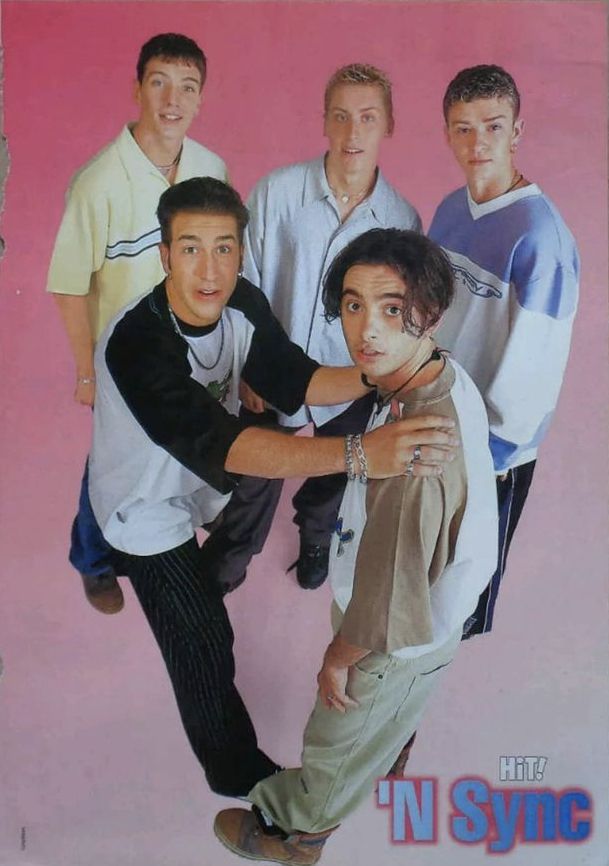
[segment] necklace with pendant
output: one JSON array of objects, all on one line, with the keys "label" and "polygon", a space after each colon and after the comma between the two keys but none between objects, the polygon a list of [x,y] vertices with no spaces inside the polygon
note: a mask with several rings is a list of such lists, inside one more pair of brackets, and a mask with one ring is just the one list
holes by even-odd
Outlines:
[{"label": "necklace with pendant", "polygon": [[158,164],[154,164],[157,169],[164,175],[169,174],[173,168],[177,165],[180,159],[182,151],[182,146],[172,162],[168,164],[162,165]]},{"label": "necklace with pendant", "polygon": [[348,204],[351,199],[356,201],[362,197],[366,193],[368,186],[356,193],[350,194],[345,193],[339,194],[337,190],[334,187],[330,186],[330,188],[336,199],[344,204]]},{"label": "necklace with pendant", "polygon": [[[384,408],[390,404],[394,397],[399,393],[417,376],[420,371],[430,363],[442,359],[442,354],[438,348],[434,347],[429,357],[421,363],[411,375],[393,391],[383,397],[379,395],[376,400],[376,412],[377,414]],[[367,379],[362,373],[362,380],[365,385],[369,386]]]},{"label": "necklace with pendant", "polygon": [[221,358],[224,346],[225,337],[225,333],[223,317],[220,318],[220,346],[217,357],[214,363],[210,365],[206,365],[197,355],[193,347],[186,339],[184,335],[180,330],[178,322],[172,309],[168,307],[170,318],[175,331],[187,345],[188,349],[194,358],[198,366],[204,370],[209,371],[214,369],[218,364]]}]

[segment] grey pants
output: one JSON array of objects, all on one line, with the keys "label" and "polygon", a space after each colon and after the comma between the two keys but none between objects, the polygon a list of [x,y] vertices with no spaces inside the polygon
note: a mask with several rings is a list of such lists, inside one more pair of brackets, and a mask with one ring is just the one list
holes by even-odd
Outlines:
[{"label": "grey pants", "polygon": [[[202,547],[203,562],[207,573],[226,591],[240,585],[252,557],[261,551],[269,533],[282,490],[283,480],[243,476],[222,514],[222,521]],[[305,543],[329,545],[346,483],[346,475],[342,473],[307,479],[292,499],[295,512],[294,520]],[[313,431],[314,435],[337,436],[364,431],[372,409],[373,399],[372,393],[352,403],[345,412]],[[275,413],[268,411],[262,415],[253,414],[243,408],[239,416],[253,426],[265,426],[278,429]]]},{"label": "grey pants", "polygon": [[443,669],[452,661],[461,637],[460,628],[444,645],[432,652],[414,659],[400,659],[390,655],[371,653],[351,669],[347,692],[359,705],[344,714],[324,706],[318,697],[305,730],[301,768],[285,770],[258,783],[247,797],[268,815],[276,825],[286,832],[316,833],[336,826],[370,794],[378,778],[386,775],[403,747],[416,729],[426,705]]}]

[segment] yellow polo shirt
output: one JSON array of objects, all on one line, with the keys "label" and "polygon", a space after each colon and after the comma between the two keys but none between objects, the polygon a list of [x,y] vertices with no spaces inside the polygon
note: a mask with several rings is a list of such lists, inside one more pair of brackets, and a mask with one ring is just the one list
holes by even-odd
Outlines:
[{"label": "yellow polo shirt", "polygon": [[[157,284],[164,276],[158,249],[161,234],[155,212],[160,196],[169,186],[168,182],[137,145],[127,125],[120,135],[76,173],[68,190],[65,210],[55,244],[48,276],[47,291],[60,294],[89,296],[92,330],[96,339],[112,317],[125,305]],[[175,183],[197,176],[210,176],[227,181],[227,167],[218,156],[193,140],[185,138]]]}]

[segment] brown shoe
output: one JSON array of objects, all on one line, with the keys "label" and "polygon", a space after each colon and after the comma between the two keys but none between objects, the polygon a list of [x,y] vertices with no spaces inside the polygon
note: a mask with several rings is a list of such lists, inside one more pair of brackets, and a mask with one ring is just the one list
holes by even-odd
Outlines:
[{"label": "brown shoe", "polygon": [[291,864],[291,866],[310,866],[319,862],[324,844],[333,830],[328,830],[317,834],[295,833],[288,836],[277,828],[264,829],[253,812],[237,808],[219,811],[214,823],[214,833],[225,847],[237,854],[248,859]]},{"label": "brown shoe", "polygon": [[86,597],[90,603],[98,612],[106,614],[114,614],[120,612],[124,606],[124,597],[121,588],[113,571],[109,571],[99,575],[91,575],[81,574]]}]

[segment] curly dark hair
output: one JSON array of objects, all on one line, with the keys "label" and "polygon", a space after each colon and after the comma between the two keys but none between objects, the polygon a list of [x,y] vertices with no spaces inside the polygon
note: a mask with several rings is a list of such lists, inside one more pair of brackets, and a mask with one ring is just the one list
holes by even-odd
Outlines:
[{"label": "curly dark hair", "polygon": [[372,229],[351,241],[334,259],[325,277],[323,287],[323,301],[326,320],[332,321],[340,316],[345,274],[356,265],[385,265],[393,269],[405,284],[407,290],[402,318],[405,330],[418,337],[438,322],[452,301],[454,289],[452,269],[448,258],[442,249],[428,238],[413,231],[390,228],[386,229]]},{"label": "curly dark hair", "polygon": [[520,110],[520,95],[514,80],[511,75],[498,65],[478,65],[460,71],[449,84],[443,99],[443,111],[445,120],[447,120],[448,112],[452,105],[459,101],[470,102],[477,99],[492,98],[506,98],[511,102],[514,114],[514,120],[518,118]]}]

